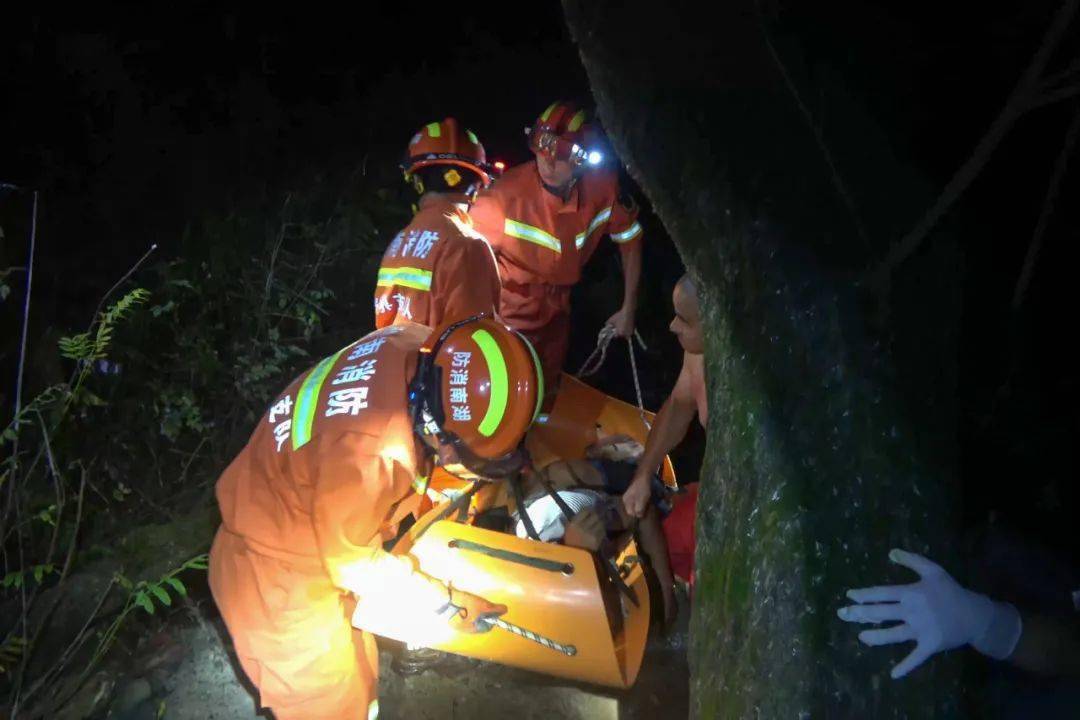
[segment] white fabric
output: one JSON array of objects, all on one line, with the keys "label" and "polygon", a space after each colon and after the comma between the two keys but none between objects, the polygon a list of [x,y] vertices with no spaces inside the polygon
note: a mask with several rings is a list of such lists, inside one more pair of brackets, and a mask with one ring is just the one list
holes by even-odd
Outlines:
[{"label": "white fabric", "polygon": [[[566,519],[558,505],[550,495],[546,494],[527,504],[527,512],[541,540],[545,542],[552,542],[561,540],[565,533]],[[602,493],[586,489],[558,490],[558,495],[575,514],[587,508],[595,508],[607,500]],[[517,537],[527,538],[528,534],[524,523],[515,512]]]},{"label": "white fabric", "polygon": [[916,646],[890,673],[894,679],[905,675],[936,653],[969,644],[982,653],[996,659],[1004,659],[1013,652],[1022,632],[1022,623],[1018,612],[1013,606],[963,588],[939,565],[917,554],[895,549],[889,553],[890,560],[913,570],[921,576],[920,581],[908,585],[882,586],[849,590],[847,596],[859,604],[841,608],[837,613],[842,620],[858,623],[878,623],[898,621],[899,625],[860,632],[859,639],[865,644],[874,646],[915,640]]}]

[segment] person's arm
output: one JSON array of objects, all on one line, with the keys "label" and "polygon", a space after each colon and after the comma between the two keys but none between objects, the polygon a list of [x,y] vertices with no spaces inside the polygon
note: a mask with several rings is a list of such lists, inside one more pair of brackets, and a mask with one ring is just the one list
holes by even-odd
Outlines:
[{"label": "person's arm", "polygon": [[1028,615],[1024,614],[1022,624],[1022,632],[1016,647],[1006,661],[1027,672],[1045,675],[1061,675],[1080,678],[1080,618],[1066,618]]},{"label": "person's arm", "polygon": [[389,611],[406,614],[420,612],[443,613],[454,608],[466,608],[464,616],[454,610],[447,618],[456,629],[467,632],[486,631],[491,626],[476,621],[492,614],[502,614],[507,609],[461,591],[452,591],[444,583],[417,570],[409,558],[393,555],[382,550],[380,528],[401,494],[400,488],[410,488],[409,470],[390,458],[364,445],[371,441],[363,435],[347,434],[319,448],[312,503],[312,520],[323,565],[335,586],[360,596],[377,595],[394,599],[394,603],[385,605]]},{"label": "person's arm", "polygon": [[684,354],[684,363],[675,387],[657,415],[646,441],[644,451],[630,485],[622,497],[625,509],[631,515],[639,518],[643,516],[651,497],[651,478],[656,472],[667,454],[681,442],[698,410],[693,396],[690,370]]},{"label": "person's arm", "polygon": [[619,310],[610,317],[606,324],[614,327],[618,336],[628,338],[633,335],[638,298],[638,290],[642,267],[642,228],[637,219],[638,208],[632,197],[627,193],[619,191],[617,200],[613,206],[607,229],[610,239],[618,245],[622,259],[624,283],[623,303]]},{"label": "person's arm", "polygon": [[623,303],[620,309],[610,317],[606,324],[615,328],[616,334],[620,337],[631,337],[634,331],[639,287],[642,265],[642,244],[639,240],[628,244],[622,254],[624,283]]}]

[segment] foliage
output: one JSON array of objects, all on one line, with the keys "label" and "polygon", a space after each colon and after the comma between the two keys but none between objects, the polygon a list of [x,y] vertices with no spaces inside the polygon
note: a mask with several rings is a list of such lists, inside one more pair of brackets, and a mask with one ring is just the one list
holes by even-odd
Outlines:
[{"label": "foliage", "polygon": [[[165,574],[146,577],[148,559],[121,548],[120,539],[152,521],[205,507],[214,480],[249,432],[268,399],[315,358],[370,330],[374,270],[385,238],[403,222],[378,199],[344,202],[317,183],[313,191],[192,218],[175,247],[175,255],[147,268],[133,267],[119,287],[138,271],[139,287],[126,287],[114,302],[103,299],[85,331],[63,333],[51,353],[68,366],[66,380],[41,382],[34,369],[55,361],[31,342],[30,400],[0,430],[0,488],[0,538],[4,538],[0,569],[0,710],[25,707],[32,699],[52,696],[62,676],[79,683],[108,653],[134,611],[156,616],[189,591],[180,573],[206,570],[205,554],[186,560]],[[48,605],[58,589],[80,593],[79,583],[67,579],[103,554],[80,549],[105,547],[104,555],[130,559],[129,569],[115,574],[107,591],[90,610],[86,626],[76,638],[54,638]],[[38,649],[68,643],[63,653],[45,669],[33,660]]]}]

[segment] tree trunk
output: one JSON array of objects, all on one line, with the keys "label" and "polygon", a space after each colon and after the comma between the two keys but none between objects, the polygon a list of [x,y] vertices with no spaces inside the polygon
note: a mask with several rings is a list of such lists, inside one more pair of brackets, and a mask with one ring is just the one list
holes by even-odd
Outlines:
[{"label": "tree trunk", "polygon": [[[885,560],[891,546],[910,549],[956,567],[956,375],[960,261],[950,238],[932,235],[927,250],[906,262],[887,287],[865,289],[858,279],[932,203],[934,190],[891,156],[890,139],[844,94],[844,78],[815,64],[813,76],[798,59],[817,39],[800,36],[815,20],[761,15],[753,2],[660,5],[642,0],[563,0],[567,21],[589,76],[599,113],[615,149],[670,234],[702,292],[710,413],[698,519],[697,585],[690,632],[692,714],[698,718],[961,717],[960,654],[937,656],[903,681],[891,681],[887,672],[911,647],[865,648],[857,640],[857,628],[836,619],[848,588],[914,580]],[[807,106],[831,118],[828,132]],[[666,306],[642,310],[667,314]]]}]

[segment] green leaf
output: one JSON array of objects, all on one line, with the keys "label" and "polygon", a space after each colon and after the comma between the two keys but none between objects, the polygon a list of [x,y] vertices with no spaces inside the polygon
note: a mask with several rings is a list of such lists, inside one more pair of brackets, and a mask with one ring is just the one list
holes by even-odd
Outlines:
[{"label": "green leaf", "polygon": [[164,582],[168,583],[180,596],[186,596],[187,594],[186,588],[182,582],[177,578],[173,577],[165,578]]},{"label": "green leaf", "polygon": [[36,565],[32,568],[32,572],[36,583],[40,584],[44,576],[45,572],[45,566],[41,565]]},{"label": "green leaf", "polygon": [[118,584],[127,591],[131,591],[133,588],[133,583],[125,576],[121,574],[117,573],[114,577]]},{"label": "green leaf", "polygon": [[6,589],[12,587],[19,580],[21,585],[21,577],[22,571],[11,571],[6,574],[3,580],[3,587]]},{"label": "green leaf", "polygon": [[204,554],[195,557],[191,559],[184,564],[184,569],[199,569],[204,570],[208,568],[207,562],[208,560],[208,555]]},{"label": "green leaf", "polygon": [[141,591],[136,594],[134,600],[135,604],[142,608],[152,616],[155,612],[154,606],[148,595],[144,592]]},{"label": "green leaf", "polygon": [[171,606],[172,600],[166,590],[161,585],[151,585],[150,590],[156,598],[166,606]]}]

